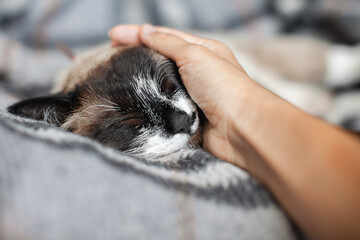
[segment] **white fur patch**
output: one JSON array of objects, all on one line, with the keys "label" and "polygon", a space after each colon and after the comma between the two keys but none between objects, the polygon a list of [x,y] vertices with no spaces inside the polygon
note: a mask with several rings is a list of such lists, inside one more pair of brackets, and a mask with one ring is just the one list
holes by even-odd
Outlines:
[{"label": "white fur patch", "polygon": [[125,152],[141,157],[145,157],[149,160],[154,160],[162,156],[168,155],[172,153],[176,152],[182,149],[186,149],[190,138],[190,134],[181,133],[170,136],[166,136],[163,130],[158,129],[154,130],[143,128],[141,135],[137,137],[134,142],[142,144],[140,147],[132,147],[131,150]]},{"label": "white fur patch", "polygon": [[193,101],[188,97],[184,94],[180,93],[181,94],[175,94],[175,100],[170,101],[176,108],[186,113],[190,116],[195,112],[196,108],[196,107]]},{"label": "white fur patch", "polygon": [[200,121],[198,112],[196,112],[195,115],[195,120],[191,127],[190,128],[190,133],[193,134],[196,132],[199,127]]},{"label": "white fur patch", "polygon": [[190,137],[188,134],[184,134],[182,133],[180,134],[176,134],[169,138],[165,137],[164,138],[161,134],[157,134],[149,138],[145,145],[144,144],[145,154],[147,156],[152,155],[156,156],[160,156],[169,154],[180,150],[186,148]]}]

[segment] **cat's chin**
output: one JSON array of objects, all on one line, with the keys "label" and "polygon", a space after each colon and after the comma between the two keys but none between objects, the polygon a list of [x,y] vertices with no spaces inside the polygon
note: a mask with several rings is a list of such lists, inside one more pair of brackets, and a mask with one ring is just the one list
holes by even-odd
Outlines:
[{"label": "cat's chin", "polygon": [[190,139],[190,135],[186,134],[176,134],[170,137],[167,137],[160,134],[156,134],[148,139],[144,145],[142,146],[142,150],[140,154],[138,154],[148,159],[154,159],[171,154],[180,150],[188,147],[188,144]]},{"label": "cat's chin", "polygon": [[190,135],[183,133],[176,134],[170,137],[162,136],[161,134],[157,134],[149,138],[141,147],[133,149],[127,152],[136,156],[152,161],[156,161],[160,159],[177,153],[185,149],[190,149],[199,148],[202,142],[202,133],[199,128],[195,133]]}]

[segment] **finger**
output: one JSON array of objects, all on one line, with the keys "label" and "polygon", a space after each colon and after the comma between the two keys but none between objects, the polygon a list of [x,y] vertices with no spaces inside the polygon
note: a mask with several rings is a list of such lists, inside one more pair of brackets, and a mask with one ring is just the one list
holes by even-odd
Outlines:
[{"label": "finger", "polygon": [[240,64],[238,62],[231,50],[226,45],[215,40],[194,35],[174,29],[169,28],[165,27],[160,27],[157,26],[154,28],[158,31],[166,33],[170,33],[174,35],[178,36],[191,43],[192,43],[204,46],[208,48],[220,57],[228,61],[237,66],[242,68]]},{"label": "finger", "polygon": [[[210,39],[204,38],[197,36],[184,32],[177,30],[165,27],[156,27],[146,24],[142,26],[142,29],[145,27],[150,28],[154,31],[171,34],[179,37],[190,43],[203,46],[207,48],[213,52],[218,56],[229,62],[244,72],[245,72],[242,67],[238,62],[237,60],[230,49],[225,45],[217,41]],[[140,31],[140,36],[143,31],[141,30]]]},{"label": "finger", "polygon": [[114,46],[119,45],[129,45],[142,43],[140,41],[139,35],[140,27],[139,25],[118,25],[110,30],[108,34],[112,41],[112,45]]},{"label": "finger", "polygon": [[[108,35],[113,41],[115,45],[117,43],[122,44],[135,44],[140,42],[139,33],[141,26],[139,25],[118,25],[110,30]],[[204,45],[206,43],[206,39],[193,35],[173,29],[165,27],[158,26],[154,26],[155,30],[160,32],[169,33],[180,37],[189,42],[196,44]]]},{"label": "finger", "polygon": [[205,46],[207,41],[210,39],[203,38],[195,35],[194,35],[184,32],[166,27],[158,26],[154,26],[155,30],[160,32],[169,33],[177,36],[182,38],[187,41],[191,43],[197,44]]},{"label": "finger", "polygon": [[180,67],[189,62],[195,61],[204,58],[210,58],[216,56],[212,51],[201,45],[191,43],[187,41],[180,37],[170,33],[158,32],[153,26],[145,24],[141,28],[140,32],[140,36],[141,40],[144,44],[176,62],[179,68]]},{"label": "finger", "polygon": [[[208,39],[193,35],[188,33],[173,29],[165,27],[158,27],[151,26],[153,30],[154,31],[172,34],[181,38],[188,42],[206,47],[212,51],[218,56],[229,62],[244,72],[245,72],[229,48],[223,44],[214,40]],[[135,44],[139,44],[141,41],[139,34],[144,26],[149,26],[151,25],[146,24],[142,26],[128,24],[130,25],[119,25],[113,28],[109,32],[109,36],[112,40],[112,46],[123,45]]]}]

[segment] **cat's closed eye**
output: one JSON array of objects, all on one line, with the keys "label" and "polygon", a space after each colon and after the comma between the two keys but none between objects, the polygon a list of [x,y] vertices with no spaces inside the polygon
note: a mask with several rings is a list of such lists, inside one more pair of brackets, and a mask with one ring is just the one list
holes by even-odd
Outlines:
[{"label": "cat's closed eye", "polygon": [[162,82],[161,85],[161,92],[162,92],[169,96],[173,96],[178,90],[182,89],[182,87],[180,83],[174,78],[170,76],[171,77],[165,77]]},{"label": "cat's closed eye", "polygon": [[129,125],[135,127],[141,127],[145,124],[143,116],[138,114],[130,114],[125,116],[118,122],[122,122],[120,123],[123,124]]}]

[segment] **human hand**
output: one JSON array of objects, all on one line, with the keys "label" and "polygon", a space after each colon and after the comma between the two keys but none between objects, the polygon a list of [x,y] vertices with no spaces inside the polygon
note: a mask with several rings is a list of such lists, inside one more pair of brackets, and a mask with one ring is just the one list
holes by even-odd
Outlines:
[{"label": "human hand", "polygon": [[238,148],[234,148],[229,138],[230,134],[234,131],[233,117],[235,112],[234,108],[239,107],[239,102],[245,94],[240,91],[239,82],[244,81],[250,83],[254,82],[247,75],[228,47],[221,43],[213,40],[199,37],[176,30],[164,27],[155,27],[148,25],[119,25],[110,30],[109,35],[112,40],[113,45],[144,44],[176,62],[182,80],[191,97],[202,110],[208,120],[204,127],[204,148],[215,155],[225,160],[236,164],[244,168],[246,167],[245,159]]}]

